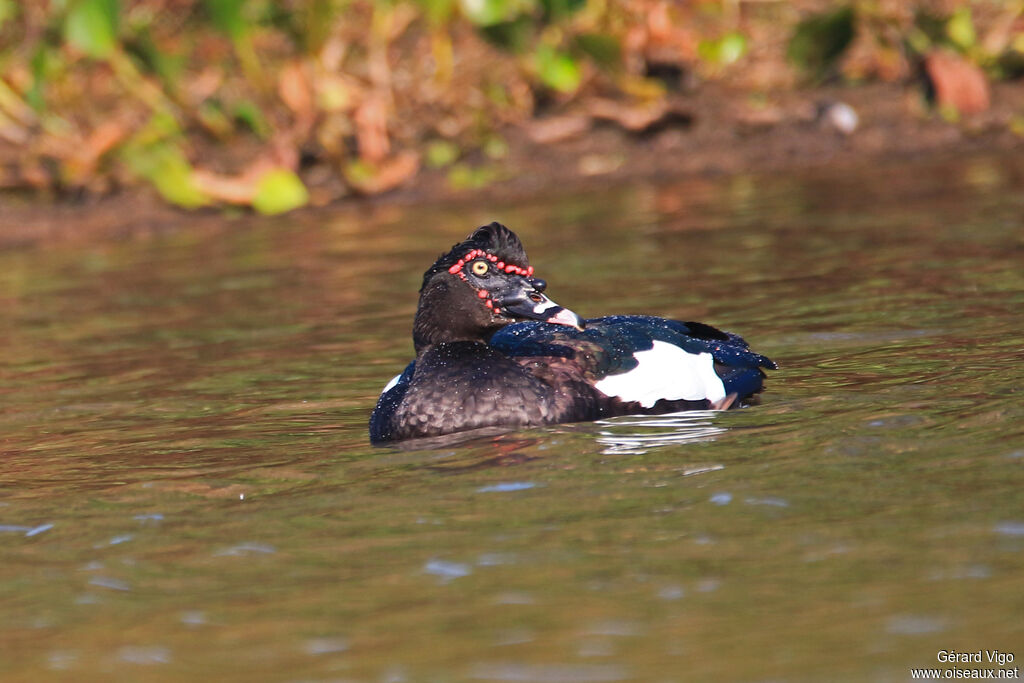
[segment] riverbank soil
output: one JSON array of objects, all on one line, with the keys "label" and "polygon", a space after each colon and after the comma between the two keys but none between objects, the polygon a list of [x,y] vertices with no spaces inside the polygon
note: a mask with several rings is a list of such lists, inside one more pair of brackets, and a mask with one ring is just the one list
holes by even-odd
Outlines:
[{"label": "riverbank soil", "polygon": [[[601,101],[584,111],[542,117],[502,130],[508,147],[500,158],[464,159],[461,175],[449,168],[424,169],[395,190],[371,197],[352,195],[315,203],[332,207],[461,200],[483,203],[499,198],[521,198],[639,180],[693,175],[781,172],[828,167],[837,168],[1007,152],[1024,149],[1024,136],[1013,123],[1024,111],[1024,85],[1018,82],[994,83],[988,110],[949,121],[930,106],[917,85],[875,84],[782,92],[769,101],[713,84],[704,85],[697,96],[669,98],[657,111],[646,111]],[[170,206],[148,188],[136,185],[107,195],[11,192],[0,193],[0,247],[140,236],[188,225],[216,226],[260,219],[251,210],[214,208],[187,210]],[[319,188],[335,185],[341,181],[322,173],[310,186],[315,201]]]}]

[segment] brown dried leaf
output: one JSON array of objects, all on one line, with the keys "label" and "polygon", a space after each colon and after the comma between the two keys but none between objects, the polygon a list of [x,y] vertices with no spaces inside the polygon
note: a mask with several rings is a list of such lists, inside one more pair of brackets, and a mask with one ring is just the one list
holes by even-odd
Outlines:
[{"label": "brown dried leaf", "polygon": [[184,86],[190,100],[196,103],[200,103],[211,97],[216,93],[223,83],[225,75],[222,67],[218,66],[206,66],[201,72],[186,80]]},{"label": "brown dried leaf", "polygon": [[587,103],[587,108],[592,117],[613,122],[630,132],[639,133],[648,133],[675,124],[687,125],[693,117],[690,113],[671,106],[664,99],[642,104],[629,104],[601,98],[594,98]]},{"label": "brown dried leaf", "polygon": [[67,155],[63,169],[66,181],[73,185],[85,185],[93,181],[99,159],[108,151],[118,144],[129,133],[128,126],[122,121],[116,118],[105,122],[89,133],[85,140],[80,143],[68,148]]},{"label": "brown dried leaf", "polygon": [[249,205],[255,196],[259,179],[269,170],[277,166],[269,159],[259,159],[249,166],[243,173],[236,175],[225,175],[203,169],[197,168],[192,173],[193,182],[204,194],[212,198],[232,204]]},{"label": "brown dried leaf", "polygon": [[22,163],[20,170],[20,177],[26,186],[39,189],[46,187],[51,186],[55,179],[51,177],[44,166],[37,159],[32,159]]},{"label": "brown dried leaf", "polygon": [[526,132],[529,138],[537,144],[549,144],[566,140],[577,136],[587,131],[590,126],[590,117],[581,115],[566,115],[550,117],[532,122],[528,126]]},{"label": "brown dried leaf", "polygon": [[654,6],[649,9],[647,16],[647,22],[648,34],[651,41],[655,43],[665,43],[670,41],[673,30],[673,23],[669,14],[669,3],[664,1],[654,3]]},{"label": "brown dried leaf", "polygon": [[279,72],[278,83],[278,93],[285,105],[300,119],[308,119],[313,117],[315,112],[312,87],[301,61],[297,60],[291,60],[283,65]]},{"label": "brown dried leaf", "polygon": [[356,126],[358,145],[361,159],[373,163],[380,163],[390,154],[390,144],[387,128],[387,120],[388,108],[385,99],[382,95],[371,95],[357,108],[354,118]]},{"label": "brown dried leaf", "polygon": [[125,138],[129,131],[122,121],[112,120],[103,123],[91,132],[78,156],[79,160],[87,160],[90,165],[94,164],[101,157]]},{"label": "brown dried leaf", "polygon": [[250,203],[255,194],[255,184],[253,179],[243,176],[228,176],[200,169],[195,169],[192,175],[193,181],[202,193],[218,200],[233,204],[246,205]]},{"label": "brown dried leaf", "polygon": [[269,167],[283,167],[293,171],[298,169],[300,159],[299,146],[296,139],[296,131],[280,131],[274,135],[266,152],[266,159],[255,161],[261,173]]},{"label": "brown dried leaf", "polygon": [[22,126],[17,124],[7,117],[2,110],[0,112],[0,139],[4,140],[14,145],[24,145],[29,141],[30,137],[28,131]]},{"label": "brown dried leaf", "polygon": [[405,151],[375,166],[374,171],[369,177],[356,179],[352,177],[348,179],[353,188],[359,192],[366,194],[379,194],[394,189],[412,177],[418,172],[420,165],[420,158],[417,153],[410,151]]},{"label": "brown dried leaf", "polygon": [[689,27],[685,17],[680,16],[681,4],[659,0],[648,7],[641,35],[626,33],[626,48],[641,49],[647,60],[672,63],[691,61],[696,58],[699,40],[697,34]]},{"label": "brown dried leaf", "polygon": [[[754,128],[769,127],[779,124],[785,119],[785,111],[777,106],[768,105],[759,107],[745,106],[737,108],[735,112],[737,123]],[[801,118],[812,121],[816,113],[812,107],[808,107],[806,112],[801,112]]]},{"label": "brown dried leaf", "polygon": [[978,113],[987,110],[990,104],[990,93],[989,86],[984,74],[979,67],[968,62],[958,55],[947,50],[935,50],[925,57],[925,69],[928,77],[934,88],[936,100],[940,107],[952,107],[962,114]]},{"label": "brown dried leaf", "polygon": [[621,167],[625,160],[621,155],[593,154],[587,154],[580,158],[577,164],[577,171],[584,176],[595,176],[613,173]]}]

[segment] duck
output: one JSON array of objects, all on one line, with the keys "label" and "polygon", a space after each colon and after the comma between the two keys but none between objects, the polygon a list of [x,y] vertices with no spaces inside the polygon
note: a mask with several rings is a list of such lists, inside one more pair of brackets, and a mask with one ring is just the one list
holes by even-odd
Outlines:
[{"label": "duck", "polygon": [[738,406],[762,390],[766,369],[777,369],[775,362],[751,350],[743,338],[700,322],[685,322],[648,315],[614,315],[586,320],[548,297],[546,281],[536,276],[519,237],[504,225],[494,222],[478,228],[440,257],[424,272],[412,333],[416,357],[384,387],[369,420],[369,438],[374,445],[492,428],[513,429],[594,420],[625,415],[661,414],[690,410],[723,410]]}]

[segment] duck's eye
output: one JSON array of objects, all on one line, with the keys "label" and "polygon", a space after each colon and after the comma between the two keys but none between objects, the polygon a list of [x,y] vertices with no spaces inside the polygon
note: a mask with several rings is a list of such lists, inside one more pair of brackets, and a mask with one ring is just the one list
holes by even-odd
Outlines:
[{"label": "duck's eye", "polygon": [[479,260],[472,263],[471,268],[473,274],[478,276],[482,276],[488,273],[489,269],[488,263],[484,261]]}]

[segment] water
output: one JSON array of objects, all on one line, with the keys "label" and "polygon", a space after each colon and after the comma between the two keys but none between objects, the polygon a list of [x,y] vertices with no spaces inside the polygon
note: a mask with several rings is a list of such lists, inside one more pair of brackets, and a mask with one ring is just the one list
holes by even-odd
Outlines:
[{"label": "water", "polygon": [[[509,204],[366,208],[272,220],[237,219],[214,234],[193,230],[85,247],[43,247],[0,254],[0,679],[7,681],[540,681],[905,681],[912,667],[936,667],[938,650],[1002,650],[1024,660],[1024,412],[1020,392],[1024,354],[1024,164],[1004,158],[826,174],[691,180]],[[640,312],[705,321],[743,334],[782,367],[770,377],[760,405],[744,410],[551,427],[418,451],[370,448],[365,425],[378,391],[411,357],[410,325],[421,274],[436,254],[492,218],[519,231],[554,299],[586,316]]]}]

